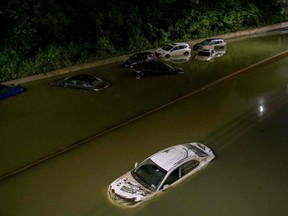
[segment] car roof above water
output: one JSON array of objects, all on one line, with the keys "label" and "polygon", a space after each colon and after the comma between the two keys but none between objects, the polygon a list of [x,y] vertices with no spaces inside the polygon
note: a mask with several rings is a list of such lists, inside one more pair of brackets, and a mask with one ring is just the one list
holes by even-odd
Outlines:
[{"label": "car roof above water", "polygon": [[188,145],[180,144],[165,149],[156,153],[150,157],[151,160],[162,168],[168,171],[186,159],[193,157],[198,157],[192,149],[187,147],[187,146]]}]

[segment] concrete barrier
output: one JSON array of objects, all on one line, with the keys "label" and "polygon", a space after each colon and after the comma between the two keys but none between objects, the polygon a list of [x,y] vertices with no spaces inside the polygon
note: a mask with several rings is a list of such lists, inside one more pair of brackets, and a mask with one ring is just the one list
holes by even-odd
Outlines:
[{"label": "concrete barrier", "polygon": [[[98,66],[112,63],[122,61],[127,58],[128,58],[128,55],[122,55],[124,56],[119,56],[107,59],[99,60],[92,62],[80,65],[64,68],[57,70],[52,71],[45,73],[38,74],[27,77],[17,79],[5,82],[3,83],[6,84],[18,84],[25,83],[37,80],[64,74],[81,70],[83,70]],[[263,33],[279,29],[287,28],[288,26],[288,21],[286,22],[280,23],[262,27],[253,29],[236,32],[220,35],[216,35],[211,37],[219,37],[227,40],[230,39],[248,36],[251,35]],[[203,40],[204,38],[201,39],[193,40],[187,42],[191,45],[195,43],[197,43]]]}]

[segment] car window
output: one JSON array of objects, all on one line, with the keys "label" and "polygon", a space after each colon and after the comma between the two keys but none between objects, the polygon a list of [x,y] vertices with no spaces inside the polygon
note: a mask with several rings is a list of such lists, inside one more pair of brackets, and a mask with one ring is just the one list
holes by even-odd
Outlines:
[{"label": "car window", "polygon": [[94,85],[94,86],[99,84],[103,81],[99,78],[95,77],[95,78],[92,82],[88,83],[91,87],[92,86]]},{"label": "car window", "polygon": [[162,190],[165,185],[170,185],[172,184],[180,178],[180,171],[178,167],[177,169],[170,173],[170,174],[166,179],[161,188]]},{"label": "car window", "polygon": [[85,87],[89,87],[90,85],[88,83],[84,82],[83,83],[79,83],[81,86],[81,84]]},{"label": "car window", "polygon": [[136,180],[145,187],[153,191],[157,191],[156,190],[161,182],[162,182],[166,174],[166,171],[155,164],[152,160],[148,159],[147,161],[143,162],[143,164],[142,164],[131,172],[131,173]]},{"label": "car window", "polygon": [[209,40],[205,40],[201,42],[202,45],[206,45],[211,44],[211,41]]},{"label": "car window", "polygon": [[180,49],[180,46],[176,46],[170,51],[176,51]]},{"label": "car window", "polygon": [[163,50],[168,51],[172,49],[174,47],[170,45],[166,45],[162,47]]},{"label": "car window", "polygon": [[199,161],[195,160],[191,160],[193,161],[190,161],[185,164],[181,166],[181,177],[185,175],[193,170],[199,165]]},{"label": "car window", "polygon": [[209,155],[207,153],[196,147],[192,145],[187,144],[187,146],[185,143],[185,146],[191,150],[200,157],[206,157]]},{"label": "car window", "polygon": [[76,81],[74,80],[65,80],[65,84],[68,85],[76,85]]},{"label": "car window", "polygon": [[79,86],[83,86],[84,82],[82,81],[78,81],[80,80],[76,81],[76,85]]}]

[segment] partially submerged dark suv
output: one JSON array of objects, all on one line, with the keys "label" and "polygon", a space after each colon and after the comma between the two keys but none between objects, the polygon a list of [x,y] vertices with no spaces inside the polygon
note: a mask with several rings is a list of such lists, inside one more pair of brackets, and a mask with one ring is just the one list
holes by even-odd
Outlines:
[{"label": "partially submerged dark suv", "polygon": [[123,62],[123,66],[132,68],[136,66],[138,64],[142,62],[150,61],[154,61],[158,59],[154,53],[150,52],[138,52],[140,53],[136,53],[128,58],[128,59]]},{"label": "partially submerged dark suv", "polygon": [[150,75],[158,75],[177,74],[183,74],[184,72],[182,68],[173,67],[173,66],[166,64],[160,61],[148,61],[150,62],[145,62],[139,63],[134,69],[135,74],[136,72],[136,78],[139,79],[143,76]]}]

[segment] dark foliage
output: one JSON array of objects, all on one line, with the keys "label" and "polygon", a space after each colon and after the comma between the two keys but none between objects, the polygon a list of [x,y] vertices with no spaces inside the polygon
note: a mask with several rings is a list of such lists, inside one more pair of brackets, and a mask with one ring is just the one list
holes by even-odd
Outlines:
[{"label": "dark foliage", "polygon": [[36,1],[30,0],[2,0],[0,4],[0,23],[1,27],[0,42],[0,82],[34,74],[40,73],[93,60],[109,57],[125,53],[148,49],[176,40],[187,40],[255,27],[273,23],[281,22],[283,19],[278,8],[273,0],[205,0],[152,0],[144,1],[127,0],[123,1],[115,0],[64,0],[60,1],[54,0],[47,1],[43,0]]}]

